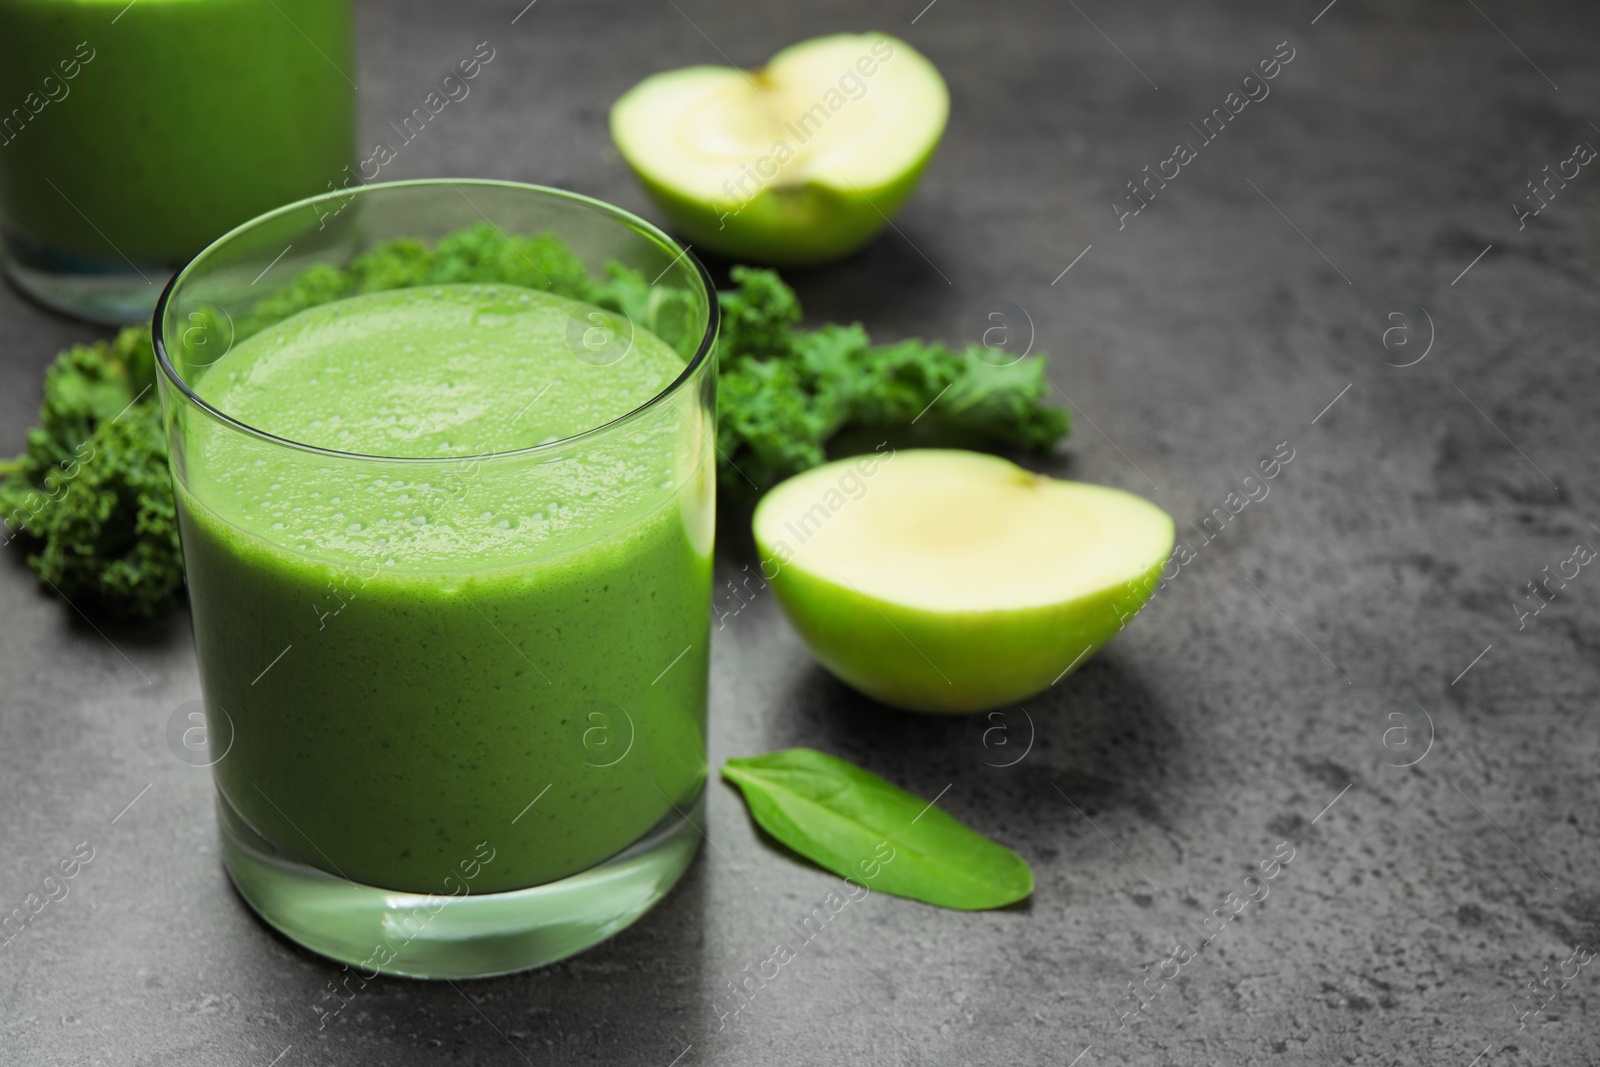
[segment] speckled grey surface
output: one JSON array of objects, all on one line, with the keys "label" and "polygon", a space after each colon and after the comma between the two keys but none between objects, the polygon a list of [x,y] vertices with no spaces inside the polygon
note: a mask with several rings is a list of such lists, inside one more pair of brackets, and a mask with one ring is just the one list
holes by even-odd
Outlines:
[{"label": "speckled grey surface", "polygon": [[[1286,441],[1295,457],[1189,564],[1128,631],[1077,675],[998,722],[918,719],[870,705],[820,672],[765,594],[725,619],[713,647],[713,758],[805,743],[857,760],[931,798],[1030,858],[1039,884],[1027,907],[965,915],[875,895],[849,907],[739,1014],[719,1023],[734,975],[763,958],[832,880],[763,844],[727,787],[711,788],[708,848],[672,897],[631,930],[581,957],[530,975],[452,985],[378,980],[321,1030],[315,1008],[335,970],[265,930],[228,888],[218,862],[207,773],[175,760],[162,736],[171,709],[198,694],[186,619],[100,634],[44,595],[12,560],[0,570],[0,912],[21,903],[51,866],[87,840],[95,858],[0,954],[0,1064],[417,1064],[1257,1064],[1573,1064],[1600,1060],[1600,968],[1582,968],[1520,1029],[1513,999],[1545,969],[1570,975],[1573,944],[1600,941],[1600,865],[1594,856],[1600,779],[1600,572],[1586,567],[1518,630],[1524,584],[1598,541],[1600,175],[1587,167],[1520,231],[1510,203],[1584,139],[1600,145],[1600,11],[1579,4],[1223,3],[901,3],[570,2],[460,4],[408,1],[361,6],[360,101],[366,131],[409,111],[443,69],[486,39],[498,52],[471,92],[402,152],[385,176],[482,175],[568,186],[651,214],[605,134],[609,102],[646,72],[722,58],[754,64],[788,41],[840,29],[882,28],[911,40],[945,70],[955,99],[947,141],[897,227],[849,263],[793,276],[813,319],[861,319],[877,334],[960,337],[981,302],[1004,298],[1028,310],[1078,428],[1051,469],[1152,495],[1185,526],[1222,507],[1258,460]],[[0,291],[0,447],[16,449],[36,407],[38,373],[59,346],[92,333],[36,309]],[[1111,204],[1285,40],[1295,58],[1121,230]],[[1280,876],[1134,1017],[1128,992],[1283,840],[1296,852]],[[1421,363],[1393,368],[1367,345],[1368,314],[1395,300],[1425,307],[1437,337]],[[1392,700],[1415,700],[1437,728],[1432,750],[1412,767],[1385,766],[1368,740],[1369,720]]]}]

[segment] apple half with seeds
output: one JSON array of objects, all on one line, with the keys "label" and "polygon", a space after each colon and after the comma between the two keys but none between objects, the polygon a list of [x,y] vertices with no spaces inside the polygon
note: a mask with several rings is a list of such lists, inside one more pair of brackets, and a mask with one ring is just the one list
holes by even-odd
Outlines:
[{"label": "apple half with seeds", "polygon": [[803,42],[778,52],[762,70],[700,65],[650,76],[619,99],[610,114],[614,142],[662,211],[693,245],[744,261],[780,265],[814,264],[841,257],[869,240],[907,199],[940,140],[948,118],[949,96],[943,79],[928,60],[904,42],[880,33],[834,35]]},{"label": "apple half with seeds", "polygon": [[1156,505],[1120,489],[1042,477],[996,456],[957,450],[923,449],[838,460],[795,476],[769,491],[755,510],[753,527],[765,574],[790,620],[818,660],[841,680],[884,704],[921,712],[966,713],[1006,706],[1046,688],[1083,663],[1118,632],[1153,593],[1174,544],[1174,521]]}]

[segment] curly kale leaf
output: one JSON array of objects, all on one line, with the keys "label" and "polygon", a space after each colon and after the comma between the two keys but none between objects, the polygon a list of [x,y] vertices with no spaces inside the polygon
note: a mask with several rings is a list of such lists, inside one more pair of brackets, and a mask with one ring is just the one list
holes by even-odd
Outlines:
[{"label": "curly kale leaf", "polygon": [[736,364],[741,357],[749,356],[759,360],[788,359],[793,355],[794,329],[801,319],[801,309],[794,292],[772,271],[735,265],[729,272],[737,288],[718,294],[722,322],[719,331],[719,352],[724,364]]},{"label": "curly kale leaf", "polygon": [[317,264],[305,269],[283,287],[257,302],[235,325],[235,338],[241,340],[301,311],[350,295],[353,283],[350,272],[327,264]]},{"label": "curly kale leaf", "polygon": [[732,273],[740,288],[719,295],[723,312],[718,412],[719,446],[725,463],[720,484],[732,494],[761,488],[825,461],[829,439],[851,427],[904,428],[922,420],[997,445],[1044,451],[1054,446],[1070,429],[1067,411],[1045,405],[1049,389],[1043,356],[1003,364],[977,345],[958,352],[939,344],[913,340],[875,347],[861,325],[827,325],[812,331],[796,329],[801,310],[793,292],[773,272],[739,267]]},{"label": "curly kale leaf", "polygon": [[113,341],[74,346],[59,356],[46,371],[43,386],[44,399],[38,426],[28,431],[26,453],[13,464],[0,469],[42,488],[52,468],[71,461],[79,444],[86,440],[100,422],[114,417],[138,399],[152,399],[155,380],[154,359],[148,328],[129,327],[121,331]]},{"label": "curly kale leaf", "polygon": [[399,238],[382,242],[355,256],[346,268],[321,263],[304,269],[280,289],[255,304],[238,324],[237,337],[244,338],[303,310],[351,295],[433,284],[506,284],[547,291],[592,303],[604,303],[610,295],[612,287],[591,277],[582,260],[555,235],[508,236],[485,221],[444,236],[434,247],[416,238]]},{"label": "curly kale leaf", "polygon": [[400,238],[384,242],[354,257],[348,267],[354,292],[362,293],[418,286],[428,283],[434,262],[434,252],[425,242],[410,238]]},{"label": "curly kale leaf", "polygon": [[1065,409],[1045,405],[1050,390],[1043,357],[1026,358],[1014,363],[992,363],[979,346],[969,346],[961,360],[966,371],[955,379],[934,410],[947,422],[982,432],[1007,445],[1035,451],[1049,450],[1070,431],[1070,417]]},{"label": "curly kale leaf", "polygon": [[703,337],[704,326],[691,292],[674,286],[653,285],[638,271],[614,261],[606,264],[604,280],[584,300],[624,315],[633,326],[649,330],[687,358],[692,357]]},{"label": "curly kale leaf", "polygon": [[149,617],[172,605],[183,585],[183,574],[176,515],[158,404],[140,403],[121,418],[100,424],[85,444],[78,474],[63,479],[59,494],[43,512],[44,536],[39,551],[29,556],[28,564],[72,603],[104,610],[107,614]]},{"label": "curly kale leaf", "polygon": [[718,474],[722,487],[736,493],[762,489],[795,472],[819,465],[827,459],[822,443],[833,433],[837,420],[817,404],[798,367],[785,360],[762,361],[746,356],[719,371],[717,432],[719,453],[724,460]]},{"label": "curly kale leaf", "polygon": [[441,238],[435,248],[427,282],[431,284],[465,283],[518,285],[527,288],[546,291],[593,303],[603,288],[590,275],[584,263],[564,241],[552,234],[529,236],[507,235],[486,221]]},{"label": "curly kale leaf", "polygon": [[0,533],[31,546],[27,565],[75,606],[112,615],[151,616],[172,604],[182,586],[182,565],[158,401],[153,392],[153,357],[147,331],[129,327],[113,341],[75,347],[58,358],[45,376],[45,400],[38,427],[29,432],[27,452],[2,470],[8,475],[0,485]]}]

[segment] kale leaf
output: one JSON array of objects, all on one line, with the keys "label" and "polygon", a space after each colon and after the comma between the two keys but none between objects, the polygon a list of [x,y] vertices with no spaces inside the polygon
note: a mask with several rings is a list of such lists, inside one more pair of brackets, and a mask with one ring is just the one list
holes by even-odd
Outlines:
[{"label": "kale leaf", "polygon": [[116,616],[149,617],[169,606],[182,586],[182,567],[173,499],[154,381],[153,355],[147,330],[129,327],[111,341],[72,347],[46,373],[40,425],[29,432],[26,452],[14,462],[0,466],[0,531],[8,544],[20,538],[34,548],[26,560],[44,582],[79,609]]},{"label": "kale leaf", "polygon": [[739,288],[719,295],[724,320],[720,334],[718,428],[722,488],[733,493],[766,488],[778,480],[825,462],[828,441],[847,427],[904,428],[922,419],[992,445],[1043,451],[1052,448],[1070,429],[1066,410],[1044,405],[1049,389],[1043,356],[999,362],[990,351],[974,345],[960,351],[916,339],[875,347],[861,324],[827,325],[812,331],[796,329],[801,310],[793,292],[772,271],[735,267],[732,274]]}]

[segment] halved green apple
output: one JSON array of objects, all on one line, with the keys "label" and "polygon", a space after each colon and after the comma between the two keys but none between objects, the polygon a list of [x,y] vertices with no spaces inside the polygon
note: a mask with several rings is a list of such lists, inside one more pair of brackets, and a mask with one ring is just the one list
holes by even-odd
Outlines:
[{"label": "halved green apple", "polygon": [[619,99],[611,113],[611,132],[620,151],[665,214],[694,245],[747,261],[783,265],[811,264],[837,258],[857,248],[877,232],[908,197],[939,142],[948,117],[949,99],[945,83],[933,65],[908,44],[880,33],[828,36],[790,46],[757,71],[711,66],[693,67],[650,76]]},{"label": "halved green apple", "polygon": [[1174,521],[1159,507],[1127,491],[1036,475],[994,455],[929,448],[836,461],[795,476],[766,494],[752,520],[765,575],[792,623],[818,660],[840,679],[883,703],[924,712],[974,712],[1011,704],[1053,684],[1103,646],[1152,595],[1174,544]]}]

